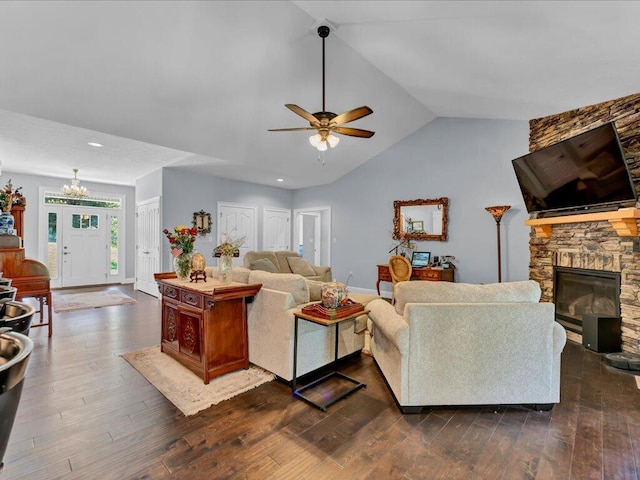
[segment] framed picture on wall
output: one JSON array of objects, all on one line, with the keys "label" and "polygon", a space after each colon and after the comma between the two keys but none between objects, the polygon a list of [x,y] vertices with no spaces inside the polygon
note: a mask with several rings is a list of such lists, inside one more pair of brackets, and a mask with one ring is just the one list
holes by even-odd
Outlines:
[{"label": "framed picture on wall", "polygon": [[203,236],[211,232],[211,217],[210,213],[205,212],[202,210],[198,212],[194,212],[192,222],[197,231],[197,234]]},{"label": "framed picture on wall", "polygon": [[424,222],[422,221],[414,221],[411,223],[412,231],[415,233],[423,233],[424,231]]}]

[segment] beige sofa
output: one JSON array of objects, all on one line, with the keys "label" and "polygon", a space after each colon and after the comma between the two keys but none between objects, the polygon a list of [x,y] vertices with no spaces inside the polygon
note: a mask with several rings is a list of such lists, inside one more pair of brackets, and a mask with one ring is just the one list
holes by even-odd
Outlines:
[{"label": "beige sofa", "polygon": [[539,409],[549,409],[560,400],[560,356],[566,342],[566,331],[555,321],[554,304],[540,302],[540,288],[537,282],[531,281],[481,285],[413,281],[397,283],[395,307],[383,300],[375,300],[368,304],[371,335],[371,352],[403,412],[408,413],[418,412],[424,406],[451,405],[532,404]]},{"label": "beige sofa", "polygon": [[[244,267],[254,270],[265,270],[264,265],[260,262],[266,259],[275,267],[274,273],[296,273],[301,275],[308,279],[313,280],[328,282],[332,280],[332,276],[331,267],[323,266],[314,266],[299,256],[298,252],[292,251],[250,251],[245,254],[244,259]],[[266,268],[270,268],[268,263]]]},{"label": "beige sofa", "polygon": [[[310,302],[320,300],[322,282],[309,280],[297,274],[283,274],[252,270],[242,267],[233,267],[233,281],[241,283],[259,283],[263,286],[248,307],[249,361],[271,372],[288,382],[293,378],[294,313]],[[335,327],[327,327],[305,321],[299,321],[297,376],[303,375],[329,364],[333,361],[335,336]],[[364,315],[353,320],[344,321],[339,324],[339,337],[338,344],[339,358],[361,351],[364,345],[364,335],[367,317]],[[363,303],[381,297],[353,294],[349,297]],[[207,267],[207,275],[217,279],[217,267]]]}]

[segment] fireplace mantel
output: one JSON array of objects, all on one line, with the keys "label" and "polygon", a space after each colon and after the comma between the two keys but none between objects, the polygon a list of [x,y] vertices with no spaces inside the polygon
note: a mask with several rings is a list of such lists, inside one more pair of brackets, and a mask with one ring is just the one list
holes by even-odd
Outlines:
[{"label": "fireplace mantel", "polygon": [[625,237],[638,235],[637,219],[640,218],[640,208],[630,207],[632,208],[622,208],[615,211],[590,213],[526,220],[524,224],[533,227],[538,236],[549,239],[552,235],[553,225],[572,223],[604,221],[609,221],[613,228],[619,236]]}]

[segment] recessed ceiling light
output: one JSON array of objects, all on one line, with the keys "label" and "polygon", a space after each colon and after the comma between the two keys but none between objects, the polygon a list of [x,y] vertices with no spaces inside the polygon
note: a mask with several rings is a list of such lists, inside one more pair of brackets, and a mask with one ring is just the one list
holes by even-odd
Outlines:
[{"label": "recessed ceiling light", "polygon": [[277,182],[284,182],[284,179],[283,178],[279,178],[278,177]]},{"label": "recessed ceiling light", "polygon": [[103,147],[103,145],[99,143],[95,142],[88,142],[88,145],[95,147]]}]

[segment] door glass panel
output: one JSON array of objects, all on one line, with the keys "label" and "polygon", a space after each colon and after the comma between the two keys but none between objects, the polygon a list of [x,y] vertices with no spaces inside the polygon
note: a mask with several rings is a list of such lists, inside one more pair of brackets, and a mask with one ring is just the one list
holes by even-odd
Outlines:
[{"label": "door glass panel", "polygon": [[118,217],[113,216],[115,217],[111,217],[110,242],[110,275],[118,275],[119,271],[118,258],[118,250],[119,228],[119,221]]},{"label": "door glass panel", "polygon": [[51,278],[54,279],[58,278],[58,246],[57,213],[53,212],[48,212],[48,225],[47,258],[47,265]]},{"label": "door glass panel", "polygon": [[99,226],[98,221],[98,215],[78,214],[72,214],[72,228],[77,229],[98,229]]}]

